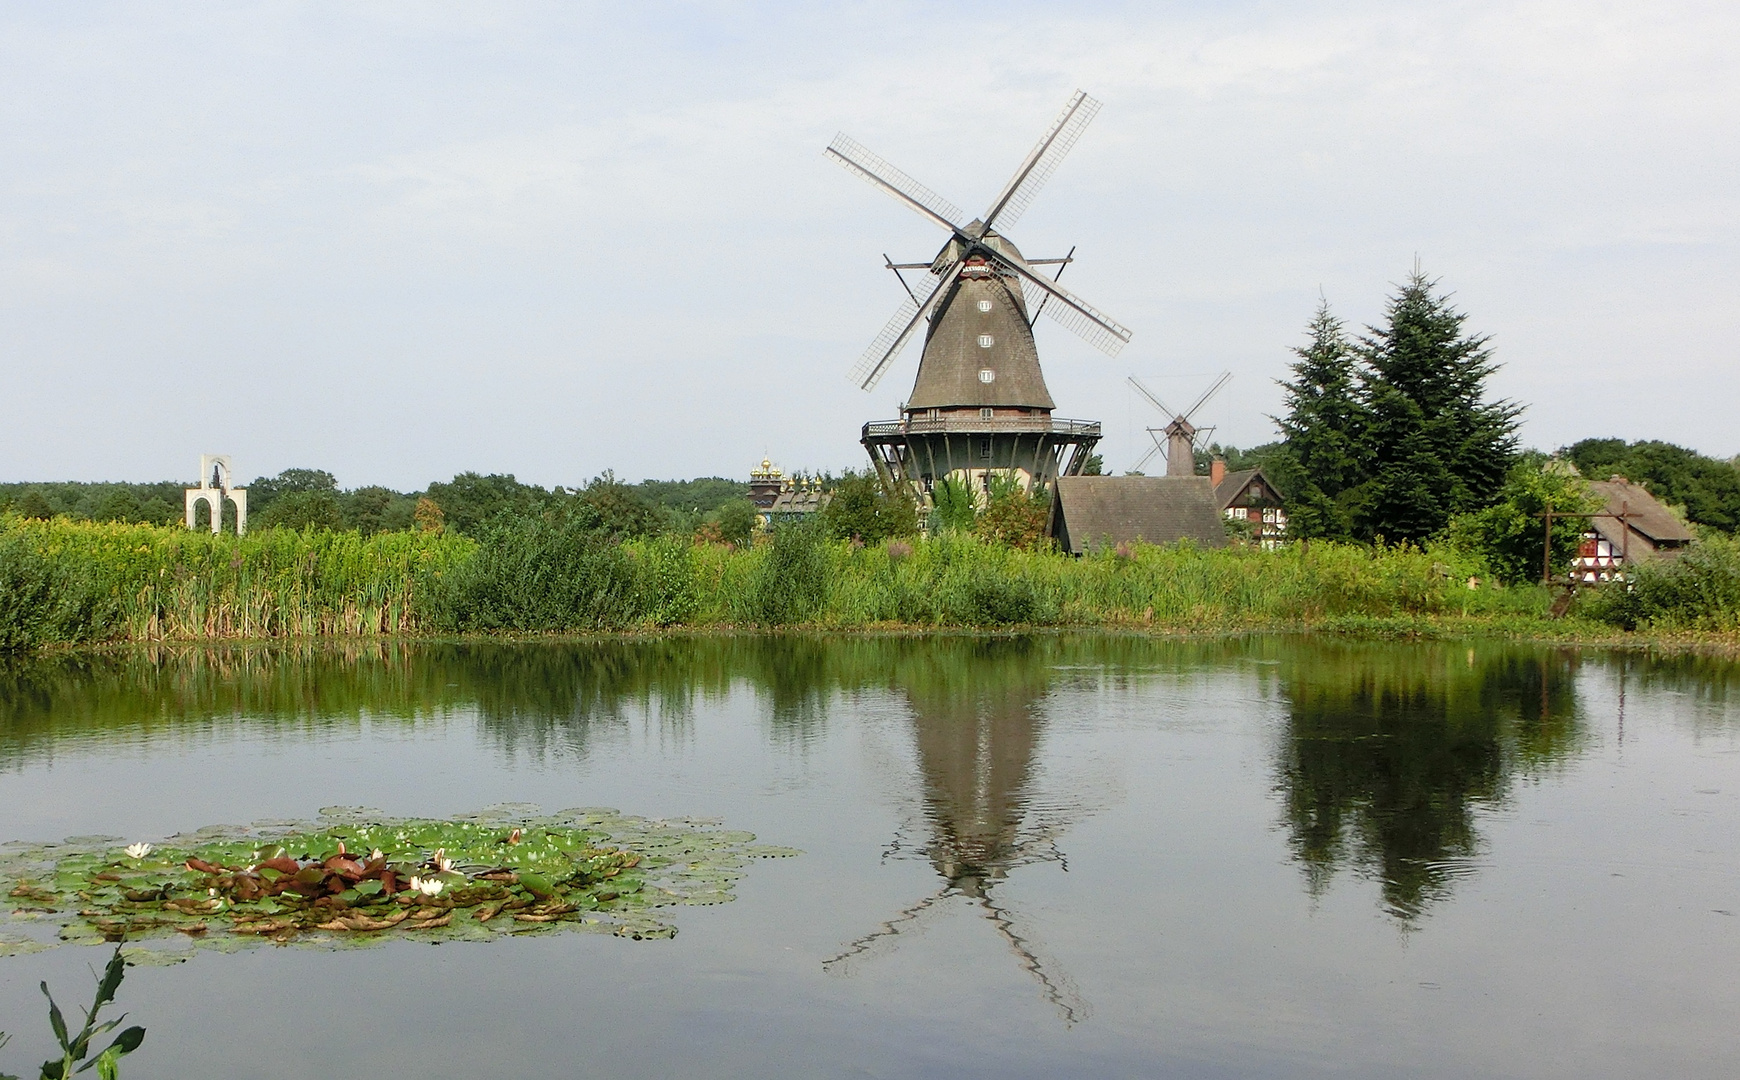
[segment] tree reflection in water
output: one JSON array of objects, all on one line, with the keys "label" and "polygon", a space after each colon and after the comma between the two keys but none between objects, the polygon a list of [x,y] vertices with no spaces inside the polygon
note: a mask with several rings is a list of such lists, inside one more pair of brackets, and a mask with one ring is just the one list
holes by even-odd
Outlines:
[{"label": "tree reflection in water", "polygon": [[1602,665],[1640,689],[1696,695],[1693,723],[1724,723],[1740,693],[1740,665],[1701,657],[1601,656],[1585,662],[1577,651],[1500,644],[1372,644],[1285,636],[1187,641],[1093,634],[1011,638],[793,635],[615,639],[527,644],[366,642],[206,647],[184,646],[0,660],[0,770],[50,756],[66,746],[123,748],[163,737],[197,737],[219,725],[261,724],[271,739],[322,736],[363,723],[416,725],[475,713],[480,731],[505,754],[584,758],[599,738],[617,738],[638,718],[647,718],[661,743],[691,740],[695,707],[749,690],[759,698],[770,742],[798,745],[824,735],[846,699],[866,690],[905,697],[921,783],[915,838],[897,837],[891,856],[922,855],[939,874],[940,888],[842,953],[829,970],[895,936],[949,898],[978,906],[1068,1016],[1076,1007],[994,891],[1019,866],[1064,860],[1055,842],[1073,814],[1036,810],[1031,791],[1044,728],[1042,697],[1108,688],[1155,694],[1153,680],[1186,671],[1237,672],[1261,663],[1263,693],[1278,692],[1285,719],[1274,771],[1288,841],[1314,896],[1345,870],[1378,879],[1386,909],[1411,924],[1473,868],[1481,849],[1478,810],[1504,801],[1516,780],[1556,766],[1581,742],[1572,683],[1581,663]]},{"label": "tree reflection in water", "polygon": [[978,908],[1069,1025],[1085,1017],[1086,1008],[1070,981],[1045,959],[1013,910],[993,897],[995,887],[1016,867],[1045,862],[1068,863],[1055,841],[1070,821],[1037,813],[1032,806],[1031,789],[1044,721],[1040,701],[1045,695],[1055,659],[1054,648],[1019,639],[958,640],[909,655],[896,667],[895,684],[907,699],[921,779],[925,838],[914,845],[898,835],[885,855],[915,854],[928,860],[942,880],[939,889],[902,910],[822,964],[825,970],[836,973],[914,929],[956,897]]},{"label": "tree reflection in water", "polygon": [[1337,871],[1346,868],[1378,878],[1386,910],[1406,924],[1418,919],[1432,902],[1446,898],[1455,879],[1474,870],[1481,845],[1475,825],[1477,809],[1502,804],[1515,777],[1540,772],[1570,754],[1581,740],[1572,685],[1579,659],[1576,652],[1442,644],[1393,646],[1309,644],[1283,649],[1280,681],[1288,703],[1287,725],[1277,768],[1290,842],[1313,896],[1324,893]]}]

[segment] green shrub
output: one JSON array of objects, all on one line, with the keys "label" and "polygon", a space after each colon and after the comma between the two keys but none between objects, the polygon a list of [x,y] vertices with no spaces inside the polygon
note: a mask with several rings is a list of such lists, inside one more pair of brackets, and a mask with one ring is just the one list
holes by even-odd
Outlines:
[{"label": "green shrub", "polygon": [[746,498],[734,498],[719,506],[711,518],[717,527],[719,537],[722,541],[737,545],[748,544],[759,521],[757,506]]},{"label": "green shrub", "polygon": [[993,477],[987,505],[978,515],[972,527],[976,534],[991,542],[1024,549],[1037,549],[1050,543],[1046,531],[1051,505],[1050,491],[1036,484],[1031,492],[1012,478],[1000,474]]},{"label": "green shrub", "polygon": [[632,606],[633,617],[638,621],[661,627],[685,624],[693,618],[699,604],[694,549],[687,541],[676,537],[662,537],[626,547],[635,568],[636,580]]},{"label": "green shrub", "polygon": [[738,606],[740,621],[765,626],[779,626],[808,621],[818,613],[827,597],[830,566],[829,548],[821,526],[812,522],[786,524],[775,529],[753,572]]},{"label": "green shrub", "polygon": [[1032,579],[1015,577],[979,570],[968,577],[962,590],[962,604],[955,614],[958,622],[965,625],[1000,626],[1045,622],[1046,606]]},{"label": "green shrub", "polygon": [[977,500],[975,494],[967,483],[948,477],[934,483],[931,493],[933,508],[930,515],[929,528],[933,535],[948,531],[967,532],[972,530],[978,514]]},{"label": "green shrub", "polygon": [[475,553],[447,578],[438,605],[440,623],[458,632],[526,631],[554,632],[621,628],[634,622],[637,578],[635,565],[627,549],[596,529],[580,522],[534,517],[487,528]]},{"label": "green shrub", "polygon": [[1615,582],[1603,586],[1582,607],[1583,614],[1629,629],[1644,627],[1667,629],[1740,630],[1740,540],[1717,536],[1701,542],[1676,559],[1660,559],[1637,564],[1631,583]]},{"label": "green shrub", "polygon": [[[1488,575],[1512,586],[1540,580],[1546,536],[1543,510],[1580,513],[1600,510],[1600,502],[1574,472],[1538,453],[1529,453],[1511,468],[1496,504],[1452,519],[1445,533],[1450,545],[1484,561]],[[1588,518],[1567,518],[1554,521],[1550,565],[1555,574],[1568,569],[1577,555]]]},{"label": "green shrub", "polygon": [[833,488],[829,501],[819,516],[828,535],[841,540],[855,539],[865,544],[879,544],[892,537],[912,536],[917,532],[916,505],[904,488],[889,489],[874,472],[854,473],[848,472]]}]

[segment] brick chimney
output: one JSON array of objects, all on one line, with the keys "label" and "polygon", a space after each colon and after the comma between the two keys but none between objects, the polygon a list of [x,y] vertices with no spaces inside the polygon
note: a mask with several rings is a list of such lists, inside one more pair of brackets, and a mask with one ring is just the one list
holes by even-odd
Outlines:
[{"label": "brick chimney", "polygon": [[1225,477],[1227,472],[1227,465],[1225,459],[1218,456],[1212,459],[1209,476],[1213,487],[1217,488]]}]

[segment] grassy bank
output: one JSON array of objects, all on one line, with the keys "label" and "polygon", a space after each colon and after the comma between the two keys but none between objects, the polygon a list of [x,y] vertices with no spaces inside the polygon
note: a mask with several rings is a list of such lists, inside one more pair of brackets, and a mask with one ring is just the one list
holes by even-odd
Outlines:
[{"label": "grassy bank", "polygon": [[[1455,636],[1469,633],[1585,640],[1626,640],[1617,620],[1548,619],[1552,595],[1546,588],[1467,588],[1483,569],[1441,552],[1318,543],[1279,551],[1142,546],[1077,559],[953,536],[858,547],[794,528],[746,550],[669,538],[623,542],[539,520],[476,541],[452,535],[268,530],[238,539],[157,526],[28,521],[0,517],[0,649],[112,642],[185,641],[361,635],[575,633],[661,629],[801,626],[820,629],[985,628],[1016,626],[1135,628],[1180,632],[1307,629],[1371,637]],[[1618,615],[1643,629],[1666,630],[1628,602]],[[1723,637],[1735,629],[1718,617],[1686,628]]]}]

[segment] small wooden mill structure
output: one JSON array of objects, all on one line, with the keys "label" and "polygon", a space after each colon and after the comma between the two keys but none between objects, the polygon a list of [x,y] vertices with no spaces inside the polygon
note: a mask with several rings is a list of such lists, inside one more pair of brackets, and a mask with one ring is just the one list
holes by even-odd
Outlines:
[{"label": "small wooden mill structure", "polygon": [[[969,222],[958,208],[842,133],[825,151],[831,158],[949,233],[949,239],[929,263],[887,264],[900,279],[908,297],[855,365],[851,377],[863,390],[874,388],[922,323],[929,325],[915,383],[898,419],[864,424],[861,440],[885,483],[910,484],[921,499],[946,477],[965,482],[971,490],[983,490],[994,472],[1012,476],[1025,487],[1080,473],[1102,432],[1098,422],[1058,418],[1038,361],[1032,326],[1043,311],[1111,355],[1131,339],[1130,331],[1056,282],[1074,256],[1027,260],[1002,231],[1014,224],[1098,111],[1099,103],[1079,90],[982,216]],[[1050,277],[1037,270],[1040,266],[1057,267]]]}]

